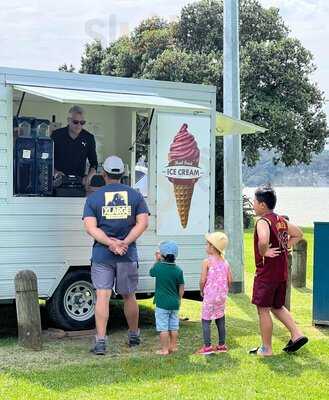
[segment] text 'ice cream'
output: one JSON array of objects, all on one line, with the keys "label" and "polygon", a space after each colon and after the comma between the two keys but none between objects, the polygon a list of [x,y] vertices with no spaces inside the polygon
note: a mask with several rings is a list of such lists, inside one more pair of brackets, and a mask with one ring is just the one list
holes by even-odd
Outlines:
[{"label": "text 'ice cream'", "polygon": [[200,151],[193,135],[188,130],[188,125],[184,123],[174,138],[169,150],[168,159],[169,162],[165,173],[169,180],[174,186],[174,190],[177,208],[179,214],[182,227],[187,228],[189,213],[195,184],[201,175],[201,171],[199,167]]}]

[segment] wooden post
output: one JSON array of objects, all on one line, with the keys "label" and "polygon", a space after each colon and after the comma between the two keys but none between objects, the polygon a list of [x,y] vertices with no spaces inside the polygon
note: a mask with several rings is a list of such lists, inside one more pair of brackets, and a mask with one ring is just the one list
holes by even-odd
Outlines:
[{"label": "wooden post", "polygon": [[292,274],[292,282],[293,286],[297,288],[301,288],[306,287],[306,277],[307,255],[307,241],[304,239],[302,239],[294,246],[293,251]]},{"label": "wooden post", "polygon": [[17,273],[15,277],[16,303],[17,318],[18,324],[18,341],[20,345],[35,350],[41,350],[42,346],[41,335],[41,323],[40,310],[38,298],[37,277],[33,271],[24,270]]},{"label": "wooden post", "polygon": [[291,249],[288,253],[288,276],[286,294],[285,302],[285,306],[290,312],[291,304],[291,284],[292,266],[292,252]]}]

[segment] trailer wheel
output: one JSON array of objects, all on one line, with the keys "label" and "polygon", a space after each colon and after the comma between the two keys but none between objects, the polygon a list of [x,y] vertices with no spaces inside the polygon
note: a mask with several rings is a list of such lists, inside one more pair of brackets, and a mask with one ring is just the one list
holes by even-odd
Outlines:
[{"label": "trailer wheel", "polygon": [[92,285],[89,271],[79,270],[77,271],[71,271],[64,277],[51,298],[47,303],[47,315],[51,322],[58,327],[67,330],[80,330],[93,328],[95,323],[94,314],[95,310],[96,294]]}]

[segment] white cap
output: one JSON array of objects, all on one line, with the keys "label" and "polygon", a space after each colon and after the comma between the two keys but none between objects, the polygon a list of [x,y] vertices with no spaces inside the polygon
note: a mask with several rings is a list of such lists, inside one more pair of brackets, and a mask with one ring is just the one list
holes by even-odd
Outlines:
[{"label": "white cap", "polygon": [[115,174],[120,175],[123,173],[124,173],[124,164],[121,158],[120,158],[116,156],[110,156],[104,161],[103,165],[103,169],[107,172],[111,174]]}]

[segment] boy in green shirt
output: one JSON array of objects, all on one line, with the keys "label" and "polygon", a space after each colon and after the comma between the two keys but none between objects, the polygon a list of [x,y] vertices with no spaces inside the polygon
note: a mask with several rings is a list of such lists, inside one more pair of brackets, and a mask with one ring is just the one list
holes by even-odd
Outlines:
[{"label": "boy in green shirt", "polygon": [[177,344],[179,324],[178,310],[179,310],[181,299],[184,293],[184,282],[183,271],[175,263],[178,253],[178,248],[176,243],[172,241],[166,241],[160,243],[159,249],[156,254],[157,261],[150,271],[150,276],[156,278],[154,302],[156,306],[155,313],[157,331],[160,332],[160,338],[161,350],[156,352],[160,355],[168,355],[169,353],[177,351]]}]

